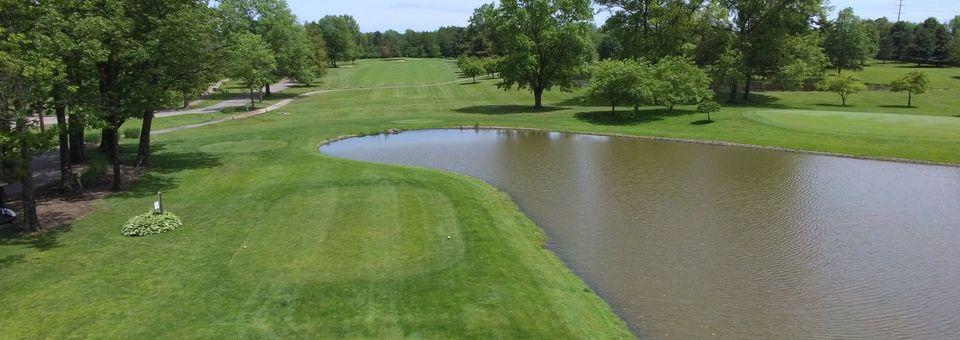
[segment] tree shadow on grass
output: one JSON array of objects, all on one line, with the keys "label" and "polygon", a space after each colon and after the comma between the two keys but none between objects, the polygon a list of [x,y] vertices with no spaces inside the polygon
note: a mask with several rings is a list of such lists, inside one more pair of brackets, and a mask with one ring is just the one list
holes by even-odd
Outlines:
[{"label": "tree shadow on grass", "polygon": [[798,107],[781,103],[779,98],[769,95],[761,93],[752,93],[749,99],[745,100],[740,97],[738,97],[736,102],[730,102],[725,96],[721,96],[721,105],[727,107],[765,108],[774,109],[800,109]]},{"label": "tree shadow on grass", "polygon": [[841,104],[825,103],[818,103],[813,105],[822,107],[839,108],[848,108],[855,107],[855,105],[853,105],[849,104],[845,106]]},{"label": "tree shadow on grass", "polygon": [[612,112],[608,110],[603,111],[596,111],[580,112],[575,114],[574,117],[579,120],[595,125],[620,126],[626,126],[637,125],[643,122],[648,122],[657,120],[661,120],[658,118],[647,117],[641,116],[639,120],[633,113],[621,112],[622,111]]},{"label": "tree shadow on grass", "polygon": [[624,126],[636,125],[663,120],[666,117],[674,117],[688,115],[694,113],[693,111],[676,109],[672,111],[666,109],[659,108],[653,109],[642,110],[636,115],[632,110],[612,112],[610,110],[581,112],[574,115],[576,119],[595,125]]},{"label": "tree shadow on grass", "polygon": [[909,107],[906,105],[880,105],[880,107],[885,108],[889,108],[908,109],[916,109],[919,108],[915,106]]},{"label": "tree shadow on grass", "polygon": [[[60,234],[65,232],[69,232],[70,228],[63,228],[35,234],[25,234],[13,226],[8,226],[0,231],[0,246],[23,246],[40,251],[46,251],[62,246],[58,239]],[[22,255],[18,260],[16,256],[8,256],[0,260],[0,269],[5,267],[22,261]]]},{"label": "tree shadow on grass", "polygon": [[920,69],[934,69],[945,68],[945,67],[934,65],[926,65],[928,64],[919,65],[912,63],[901,63],[899,64],[894,64],[893,67],[898,68]]},{"label": "tree shadow on grass", "polygon": [[699,120],[690,123],[691,125],[698,126],[707,125],[715,123],[715,121],[711,120]]},{"label": "tree shadow on grass", "polygon": [[[117,194],[118,197],[125,197],[136,198],[154,195],[158,192],[174,189],[179,186],[179,181],[175,174],[189,170],[217,168],[223,164],[218,157],[210,153],[198,152],[162,152],[167,147],[163,144],[155,144],[153,148],[153,153],[151,157],[151,167],[139,176],[136,181],[124,192]],[[134,150],[131,158],[136,156]]]},{"label": "tree shadow on grass", "polygon": [[528,113],[548,113],[566,109],[563,107],[545,107],[541,109],[536,109],[530,105],[480,105],[460,108],[455,110],[456,112],[470,114],[497,115],[519,114]]}]

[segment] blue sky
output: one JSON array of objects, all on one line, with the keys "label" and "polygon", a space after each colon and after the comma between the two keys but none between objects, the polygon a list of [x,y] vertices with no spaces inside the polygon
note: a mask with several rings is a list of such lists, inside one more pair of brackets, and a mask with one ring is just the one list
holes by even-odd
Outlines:
[{"label": "blue sky", "polygon": [[[392,29],[402,31],[408,28],[419,31],[434,30],[439,27],[454,25],[465,26],[473,9],[492,0],[328,0],[287,0],[300,20],[315,20],[330,14],[352,14],[365,32]],[[921,21],[932,16],[944,21],[960,14],[960,0],[904,0],[904,20]],[[895,19],[899,0],[832,0],[832,4],[839,9],[851,6],[860,17],[873,18],[884,16]],[[601,13],[598,17],[598,25],[606,16]]]}]

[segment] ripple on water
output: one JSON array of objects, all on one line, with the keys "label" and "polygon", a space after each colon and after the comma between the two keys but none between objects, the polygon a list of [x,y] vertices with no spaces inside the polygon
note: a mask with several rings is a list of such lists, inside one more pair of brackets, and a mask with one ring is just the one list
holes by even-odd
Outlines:
[{"label": "ripple on water", "polygon": [[622,138],[593,138],[542,132],[433,130],[404,133],[396,136],[349,139],[323,147],[323,153],[360,160],[438,168],[478,177],[511,194],[525,213],[551,234],[551,248],[628,322],[639,335],[670,338],[711,338],[718,334],[733,338],[960,338],[960,236],[960,169],[761,150]]}]

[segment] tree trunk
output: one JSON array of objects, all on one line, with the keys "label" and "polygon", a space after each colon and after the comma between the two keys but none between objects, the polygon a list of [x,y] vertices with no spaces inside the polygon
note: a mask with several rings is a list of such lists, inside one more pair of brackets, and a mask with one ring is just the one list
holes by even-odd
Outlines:
[{"label": "tree trunk", "polygon": [[841,75],[842,71],[842,69],[839,65],[837,68],[837,74],[838,76]]},{"label": "tree trunk", "polygon": [[32,163],[32,152],[27,134],[26,121],[22,119],[17,125],[18,134],[20,138],[20,149],[22,161],[21,166],[21,170],[23,177],[21,178],[23,211],[23,227],[26,231],[31,232],[39,231],[40,226],[36,208],[35,190],[34,185]]},{"label": "tree trunk", "polygon": [[111,188],[112,191],[117,192],[122,191],[122,175],[120,159],[119,140],[118,127],[113,127],[109,129],[111,131],[110,135],[109,146],[110,151],[109,154],[109,158],[111,162],[113,171],[113,178]]},{"label": "tree trunk", "polygon": [[749,80],[753,77],[748,76],[745,85],[743,97],[744,100],[749,100],[750,98],[749,99],[751,92],[751,80]]},{"label": "tree trunk", "polygon": [[252,87],[250,89],[249,87],[250,100],[251,106],[250,104],[250,109],[253,109],[255,106],[255,100],[254,91]]},{"label": "tree trunk", "polygon": [[63,104],[58,104],[56,111],[57,125],[59,141],[59,150],[61,181],[60,186],[62,192],[73,192],[73,177],[71,157],[69,142],[69,135],[66,114],[66,106]]},{"label": "tree trunk", "polygon": [[82,121],[82,114],[75,111],[71,113],[69,121],[70,139],[70,149],[71,159],[74,164],[79,164],[86,161],[85,151],[84,130],[84,124]]},{"label": "tree trunk", "polygon": [[109,157],[111,155],[113,150],[111,148],[113,144],[111,140],[117,139],[113,136],[116,134],[116,130],[109,128],[103,128],[101,131],[101,140],[99,150],[105,154]]},{"label": "tree trunk", "polygon": [[912,91],[908,91],[908,108],[912,108]]},{"label": "tree trunk", "polygon": [[185,92],[182,93],[183,99],[183,109],[185,109],[189,108],[191,100],[190,99],[189,95]]},{"label": "tree trunk", "polygon": [[146,110],[143,115],[141,132],[139,142],[138,154],[136,164],[137,167],[149,167],[151,152],[150,147],[152,122],[155,115],[152,110]]},{"label": "tree trunk", "polygon": [[265,91],[265,96],[268,97],[272,96],[271,87],[270,88],[270,83],[266,83],[264,87]]},{"label": "tree trunk", "polygon": [[534,90],[535,101],[535,105],[534,108],[537,109],[542,109],[543,107],[542,100],[542,96],[544,92],[545,89],[542,87],[536,87]]},{"label": "tree trunk", "polygon": [[39,108],[41,109],[37,110],[37,114],[40,132],[44,132],[45,130],[44,108]]},{"label": "tree trunk", "polygon": [[729,101],[730,103],[734,103],[737,102],[738,85],[737,81],[732,81],[731,84],[730,88]]}]

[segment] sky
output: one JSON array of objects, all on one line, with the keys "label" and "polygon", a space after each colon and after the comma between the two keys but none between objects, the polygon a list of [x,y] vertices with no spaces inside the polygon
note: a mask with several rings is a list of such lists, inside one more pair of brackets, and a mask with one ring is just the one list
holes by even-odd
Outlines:
[{"label": "sky", "polygon": [[[287,0],[295,14],[303,21],[313,21],[330,14],[349,14],[354,16],[364,32],[393,30],[402,31],[409,29],[420,31],[431,31],[443,26],[466,26],[473,9],[493,0],[313,0]],[[903,20],[920,22],[929,17],[936,17],[942,21],[946,21],[960,14],[960,0],[904,0]],[[885,16],[895,21],[897,13],[897,7],[900,0],[831,0],[832,4],[837,10],[847,7],[852,7],[858,16],[871,19]],[[599,26],[608,15],[600,12],[597,16]]]}]

